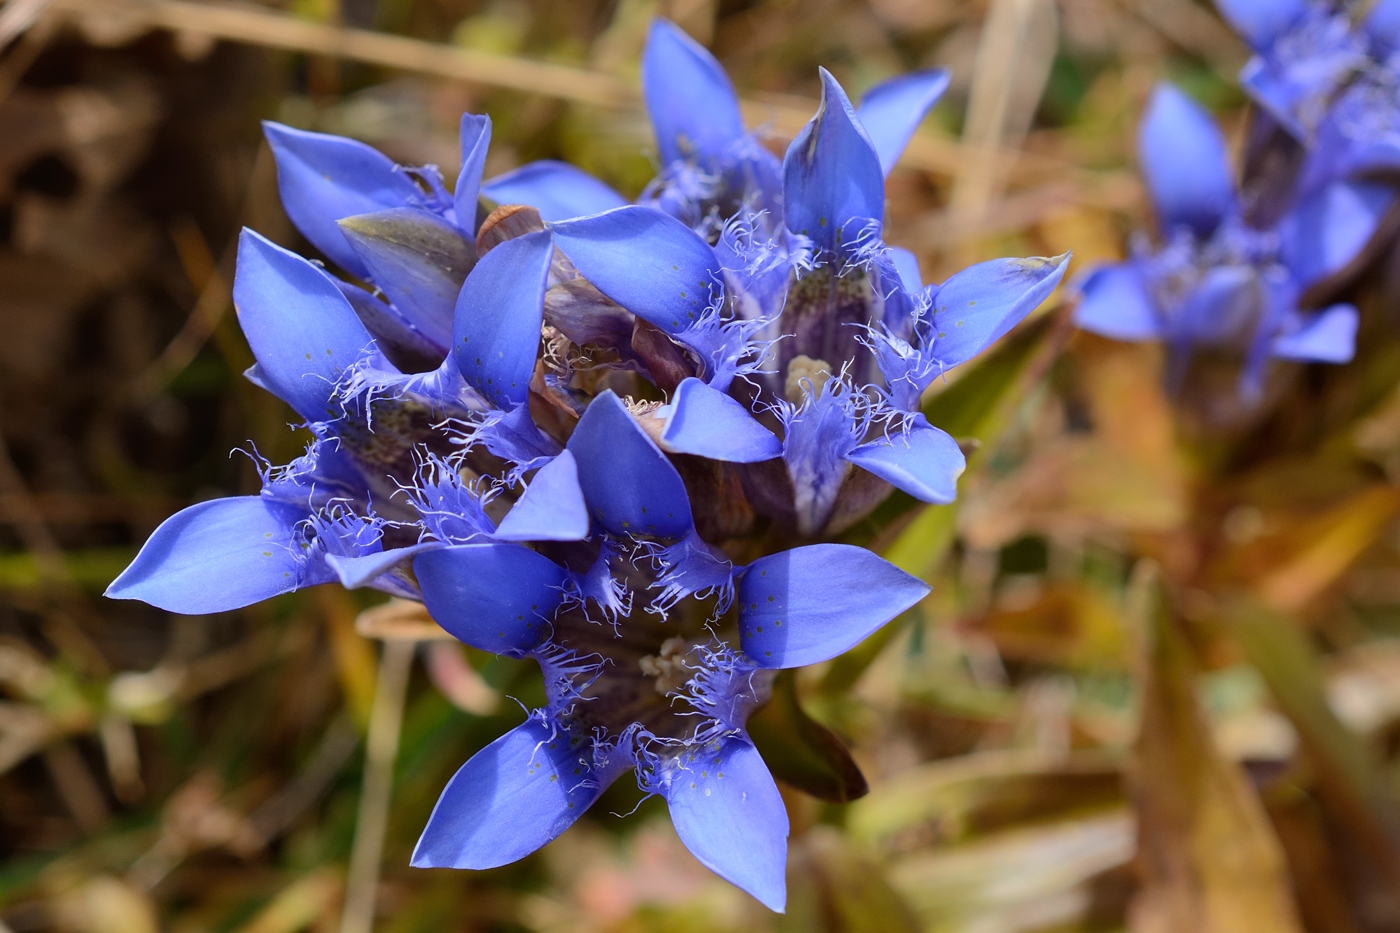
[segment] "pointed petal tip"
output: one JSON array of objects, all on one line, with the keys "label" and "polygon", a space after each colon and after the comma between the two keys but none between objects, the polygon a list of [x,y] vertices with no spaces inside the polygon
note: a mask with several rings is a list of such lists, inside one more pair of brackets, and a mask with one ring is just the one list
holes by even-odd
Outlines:
[{"label": "pointed petal tip", "polygon": [[572,452],[566,449],[537,471],[520,497],[501,521],[494,537],[500,541],[581,541],[589,536],[590,519],[579,483],[577,465]]},{"label": "pointed petal tip", "polygon": [[658,17],[652,20],[641,62],[642,90],[664,167],[682,159],[695,159],[710,169],[716,168],[726,149],[744,135],[743,119],[732,83],[723,67],[710,51],[670,21]]},{"label": "pointed petal tip", "polygon": [[466,853],[460,853],[450,859],[426,850],[424,840],[421,836],[416,845],[410,860],[410,867],[417,869],[478,870],[487,870],[509,864],[511,860],[496,860],[478,857]]},{"label": "pointed petal tip", "polygon": [[786,907],[787,840],[790,829],[786,808],[770,771],[755,747],[745,738],[735,737],[704,753],[707,759],[713,757],[712,767],[684,771],[663,791],[674,827],[683,844],[704,866],[778,913]]},{"label": "pointed petal tip", "polygon": [[931,593],[928,584],[866,549],[847,544],[820,544],[805,546],[763,557],[751,563],[740,579],[738,592],[740,639],[744,652],[761,667],[772,669],[800,667],[825,661],[842,654]]},{"label": "pointed petal tip", "polygon": [[784,215],[789,230],[811,238],[821,250],[839,250],[851,246],[870,223],[883,224],[885,212],[884,173],[876,144],[864,128],[841,84],[824,68],[819,68],[823,87],[817,113],[791,141],[783,161]]},{"label": "pointed petal tip", "polygon": [[277,121],[265,119],[259,121],[265,137],[271,143],[274,139],[278,141],[296,131],[290,127]]},{"label": "pointed petal tip", "polygon": [[135,598],[127,592],[128,586],[122,581],[131,567],[126,568],[106,586],[102,594],[104,598],[113,599],[128,599]]},{"label": "pointed petal tip", "polygon": [[818,70],[822,86],[819,110],[824,109],[831,100],[845,103],[848,108],[850,104],[849,98],[841,84],[831,72],[823,66],[818,65]]},{"label": "pointed petal tip", "polygon": [[764,426],[739,402],[695,377],[688,377],[677,387],[661,436],[662,446],[670,452],[694,454],[722,461],[744,463],[761,462],[782,456],[782,442]]},{"label": "pointed petal tip", "polygon": [[614,534],[625,535],[640,533],[668,539],[683,539],[695,528],[688,495],[679,473],[614,392],[608,390],[595,397],[583,414],[566,447],[576,460],[579,484],[593,518]]},{"label": "pointed petal tip", "polygon": [[652,18],[648,28],[649,39],[659,35],[673,36],[687,40],[693,41],[676,23],[664,16],[657,15]]},{"label": "pointed petal tip", "polygon": [[1138,157],[1160,227],[1167,232],[1179,226],[1189,227],[1200,236],[1209,236],[1236,207],[1236,182],[1224,135],[1210,111],[1177,87],[1167,82],[1159,82],[1152,92],[1138,130]]},{"label": "pointed petal tip", "polygon": [[109,598],[138,600],[167,611],[187,615],[203,615],[240,608],[298,588],[304,583],[301,563],[289,545],[305,511],[254,495],[210,500],[187,507],[166,519],[151,535],[127,568],[105,590]]},{"label": "pointed petal tip", "polygon": [[472,757],[457,772],[444,789],[415,848],[411,863],[416,867],[440,867],[486,869],[508,864],[530,855],[565,831],[594,803],[609,781],[592,779],[598,775],[579,757],[587,752],[561,736],[554,727],[533,718],[501,736]]}]

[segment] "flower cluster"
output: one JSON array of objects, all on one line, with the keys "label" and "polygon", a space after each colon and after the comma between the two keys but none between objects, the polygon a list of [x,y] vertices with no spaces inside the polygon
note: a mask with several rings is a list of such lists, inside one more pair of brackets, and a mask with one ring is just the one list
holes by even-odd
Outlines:
[{"label": "flower cluster", "polygon": [[624,772],[665,800],[679,836],[704,864],[778,911],[784,906],[787,818],[775,782],[745,730],[779,669],[815,664],[844,652],[926,595],[928,587],[865,549],[829,540],[898,488],[927,503],[951,502],[964,461],[957,443],[921,414],[920,395],[938,376],[980,352],[1037,307],[1058,284],[1068,258],[997,260],[925,287],[911,254],[883,244],[884,176],[947,81],[943,72],[917,73],[873,88],[857,109],[825,70],[821,108],[780,161],[743,127],[732,86],[714,58],[669,23],[655,24],[642,70],[663,168],[635,205],[570,165],[539,162],[482,183],[491,120],[470,114],[462,119],[462,169],[451,192],[433,167],[406,169],[359,142],[267,124],[284,205],[295,226],[343,276],[246,231],[241,239],[233,299],[257,362],[247,376],[290,404],[313,437],[305,455],[286,467],[264,467],[261,494],[199,503],[164,522],[108,592],[186,614],[225,611],[303,587],[336,581],[420,600],[444,628],[469,646],[538,662],[549,702],[467,762],[446,788],[414,854],[415,865],[487,868],[522,858],[565,830]]},{"label": "flower cluster", "polygon": [[1171,380],[1179,386],[1193,352],[1203,348],[1227,349],[1244,356],[1239,389],[1246,400],[1258,399],[1270,358],[1342,363],[1352,358],[1359,315],[1351,304],[1318,305],[1362,262],[1397,194],[1385,177],[1400,168],[1400,2],[1344,4],[1314,0],[1219,0],[1219,7],[1256,51],[1240,80],[1258,107],[1243,184],[1236,185],[1222,134],[1206,112],[1173,86],[1160,86],[1153,94],[1139,132],[1139,159],[1158,219],[1158,243],[1139,236],[1127,262],[1093,269],[1080,284],[1083,300],[1075,319],[1081,327],[1119,340],[1163,340],[1172,355]]}]

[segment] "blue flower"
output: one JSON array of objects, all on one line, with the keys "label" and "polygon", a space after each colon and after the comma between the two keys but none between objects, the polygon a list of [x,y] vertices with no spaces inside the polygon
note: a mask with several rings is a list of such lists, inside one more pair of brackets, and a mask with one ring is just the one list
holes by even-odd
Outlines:
[{"label": "blue flower", "polygon": [[[1325,0],[1219,0],[1218,7],[1256,53],[1241,73],[1241,85],[1281,125],[1301,141],[1308,138],[1327,115],[1339,93],[1352,82],[1393,81],[1393,67],[1389,62],[1400,39],[1400,4],[1387,0],[1373,4],[1362,16],[1362,3],[1338,3]],[[1391,79],[1384,74],[1390,68]]]},{"label": "blue flower", "polygon": [[323,254],[352,277],[370,286],[370,292],[344,281],[338,284],[384,351],[419,370],[439,364],[449,347],[455,302],[463,280],[475,263],[480,178],[491,135],[490,118],[466,113],[461,120],[462,165],[453,193],[447,191],[435,166],[412,168],[400,166],[365,144],[346,138],[298,130],[270,122],[263,127],[275,159],[283,205],[294,226]]},{"label": "blue flower", "polygon": [[1306,149],[1296,184],[1301,193],[1310,193],[1337,179],[1400,168],[1400,2],[1385,0],[1372,4],[1323,2],[1303,0],[1221,0],[1221,10],[1257,52],[1241,73],[1241,84],[1264,112]]},{"label": "blue flower", "polygon": [[[637,202],[663,210],[713,239],[725,222],[744,212],[761,219],[782,217],[783,181],[781,162],[764,147],[758,134],[745,128],[737,94],[725,71],[713,55],[668,20],[654,19],[642,60],[643,94],[655,133],[660,171]],[[501,204],[516,203],[535,206],[546,221],[560,221],[602,212],[626,204],[623,197],[570,165],[547,161],[533,163],[484,184],[481,193]],[[948,86],[948,72],[937,69],[906,74],[875,85],[862,99],[858,112],[885,175],[892,170],[921,120]]]},{"label": "blue flower", "polygon": [[617,396],[607,391],[592,400],[556,464],[569,457],[593,527],[586,542],[525,545],[469,537],[416,555],[413,565],[427,608],[446,629],[475,648],[536,659],[544,672],[548,704],[467,762],[444,790],[414,854],[415,866],[489,869],[532,853],[567,828],[622,774],[634,770],[642,790],[663,796],[680,838],[702,863],[775,910],[784,909],[787,817],[776,785],[744,729],[749,714],[766,700],[774,670],[820,662],[845,651],[928,593],[927,586],[863,549],[829,543],[780,552],[739,567],[698,536],[681,476]]},{"label": "blue flower", "polygon": [[1135,240],[1130,260],[1093,269],[1080,284],[1083,299],[1074,320],[1082,328],[1119,340],[1163,340],[1172,355],[1171,378],[1178,386],[1193,352],[1204,347],[1232,349],[1245,357],[1240,386],[1245,398],[1257,398],[1270,358],[1340,363],[1352,359],[1358,315],[1355,307],[1340,303],[1312,313],[1299,306],[1305,292],[1346,272],[1373,236],[1395,196],[1390,188],[1374,183],[1340,180],[1311,191],[1290,191],[1282,218],[1264,229],[1250,225],[1237,194],[1223,137],[1208,113],[1176,89],[1165,84],[1156,88],[1139,132],[1139,161],[1154,203],[1161,241],[1159,246]]},{"label": "blue flower", "polygon": [[[652,325],[687,350],[690,368],[662,410],[661,445],[669,451],[747,465],[745,487],[758,508],[804,536],[837,531],[863,516],[894,486],[926,502],[950,502],[965,461],[956,443],[919,413],[920,396],[935,378],[988,347],[1044,300],[1059,282],[1068,259],[1001,260],[973,266],[940,285],[923,287],[913,254],[883,244],[884,165],[881,153],[834,77],[822,70],[823,98],[817,115],[790,145],[784,164],[783,225],[771,239],[754,211],[742,212],[726,223],[714,247],[688,225],[647,207],[631,206],[552,225],[557,245],[580,274],[608,299]],[[896,120],[881,108],[886,128]]]},{"label": "blue flower", "polygon": [[[414,518],[393,496],[416,471],[418,446],[451,446],[432,426],[446,418],[469,418],[488,407],[465,383],[452,364],[424,374],[404,374],[386,359],[334,279],[320,268],[246,230],[240,241],[234,300],[241,325],[257,360],[247,377],[291,405],[315,438],[306,455],[286,468],[264,469],[261,495],[200,503],[162,523],[132,564],[110,587],[108,596],[141,599],[174,612],[201,613],[241,607],[276,594],[334,579],[338,561],[377,552],[395,537],[394,523]],[[401,595],[412,590],[405,581],[388,577],[374,582],[381,588]],[[211,569],[224,585],[210,586]]]},{"label": "blue flower", "polygon": [[[822,662],[846,651],[923,597],[929,588],[863,548],[822,542],[780,551],[752,537],[728,553],[715,545],[750,532],[755,511],[775,519],[768,533],[810,539],[849,525],[897,486],[928,502],[950,502],[964,458],[953,438],[924,421],[919,397],[934,378],[979,352],[1029,313],[1059,282],[1066,260],[1005,260],[973,267],[938,286],[923,286],[912,256],[882,243],[883,178],[944,79],[923,74],[880,86],[857,111],[825,71],[823,106],[786,155],[760,172],[727,80],[711,58],[667,23],[657,24],[648,50],[647,83],[669,180],[648,205],[628,205],[571,167],[541,162],[483,184],[479,178],[491,127],[486,117],[463,117],[463,168],[450,194],[433,168],[404,169],[359,142],[268,125],[284,201],[296,226],[346,278],[245,231],[241,241],[233,299],[257,363],[246,375],[288,403],[313,437],[305,455],[284,468],[261,464],[261,494],[198,504],[164,522],[108,592],[184,613],[217,612],[328,581],[420,599],[443,628],[474,647],[539,662],[548,703],[469,761],[446,788],[414,855],[415,865],[486,868],[522,858],[561,832],[628,770],[645,792],[663,796],[680,837],[702,862],[777,911],[784,907],[787,816],[773,779],[745,730],[779,670]],[[686,172],[724,180],[687,201],[677,195]],[[733,121],[706,109],[726,105]]]},{"label": "blue flower", "polygon": [[[643,92],[657,141],[661,171],[642,195],[642,202],[656,206],[702,232],[716,234],[724,223],[740,213],[782,217],[784,189],[783,166],[762,144],[756,133],[746,130],[734,88],[717,59],[672,23],[659,17],[653,22],[642,62]],[[876,151],[882,174],[889,174],[922,119],[948,86],[948,72],[939,69],[911,73],[883,82],[870,90],[859,107],[860,120]]]},{"label": "blue flower", "polygon": [[[416,585],[402,573],[403,549],[417,541],[424,518],[405,489],[418,486],[424,464],[475,446],[515,466],[505,480],[512,485],[525,470],[545,467],[563,447],[538,429],[521,401],[539,337],[540,308],[552,247],[547,233],[523,237],[492,250],[468,275],[459,299],[462,319],[479,319],[482,305],[513,320],[533,321],[528,358],[507,361],[527,373],[496,388],[488,375],[479,393],[462,376],[463,353],[448,355],[435,370],[404,374],[385,357],[336,282],[324,270],[246,230],[241,239],[234,297],[239,319],[257,360],[248,377],[287,402],[302,418],[315,439],[306,456],[286,468],[264,469],[261,495],[202,503],[178,513],[158,528],[129,568],[108,588],[110,597],[140,599],[174,612],[201,613],[237,608],[281,593],[338,579],[346,586],[370,585],[403,596],[416,596]],[[237,568],[226,586],[209,586],[211,568]]]}]

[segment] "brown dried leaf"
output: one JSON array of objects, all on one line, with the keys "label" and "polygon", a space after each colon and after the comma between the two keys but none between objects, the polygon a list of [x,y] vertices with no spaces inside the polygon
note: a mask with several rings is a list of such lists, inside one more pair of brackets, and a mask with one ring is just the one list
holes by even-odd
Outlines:
[{"label": "brown dried leaf", "polygon": [[1069,755],[1029,749],[979,752],[926,763],[901,773],[876,787],[869,797],[852,806],[847,824],[852,835],[891,850],[904,851],[937,841],[957,841],[1033,821],[1042,821],[1071,813],[1121,806],[1123,798],[1120,764],[1110,756],[1099,752],[1080,752]]},{"label": "brown dried leaf", "polygon": [[1282,850],[1261,805],[1238,768],[1221,756],[1195,695],[1195,669],[1186,645],[1168,619],[1159,616],[1153,623],[1143,689],[1143,711],[1132,776],[1139,831],[1138,852],[1141,887],[1129,913],[1132,933],[1233,933],[1244,930],[1267,930],[1279,933],[1301,933],[1302,928],[1292,899]]},{"label": "brown dried leaf", "polygon": [[989,638],[1004,658],[1074,666],[1097,665],[1126,661],[1127,649],[1120,620],[1115,607],[1103,594],[1085,586],[1061,583],[1044,589],[1027,605],[997,605],[986,613],[962,623],[961,628]]},{"label": "brown dried leaf", "polygon": [[979,930],[1022,931],[1076,928],[1096,912],[1096,896],[1101,882],[1126,865],[1132,856],[1133,828],[1129,814],[1116,811],[1087,818],[1059,821],[996,834],[961,845],[924,850],[893,865],[890,874],[891,884],[920,916],[926,930],[938,933]]}]

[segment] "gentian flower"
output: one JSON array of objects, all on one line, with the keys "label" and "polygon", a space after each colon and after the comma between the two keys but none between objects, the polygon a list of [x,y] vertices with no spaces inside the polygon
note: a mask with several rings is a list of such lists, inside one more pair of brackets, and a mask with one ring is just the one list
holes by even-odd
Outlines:
[{"label": "gentian flower", "polygon": [[[1326,119],[1345,88],[1356,83],[1394,87],[1394,65],[1391,60],[1400,39],[1400,2],[1383,0],[1372,4],[1331,2],[1327,0],[1217,0],[1222,14],[1256,52],[1240,75],[1241,84],[1254,100],[1294,137],[1306,141]],[[1373,98],[1372,103],[1395,109],[1397,102]]]},{"label": "gentian flower", "polygon": [[1082,328],[1119,340],[1163,340],[1172,354],[1171,379],[1178,388],[1192,354],[1200,347],[1233,349],[1246,357],[1239,387],[1246,400],[1258,397],[1269,358],[1345,363],[1353,356],[1358,314],[1350,304],[1335,304],[1315,313],[1299,306],[1305,292],[1346,271],[1370,240],[1394,197],[1389,187],[1367,182],[1335,181],[1307,194],[1290,193],[1282,219],[1265,229],[1252,226],[1240,203],[1222,134],[1205,110],[1168,84],[1155,90],[1139,132],[1139,160],[1154,204],[1161,241],[1158,247],[1137,239],[1129,261],[1092,269],[1079,286],[1083,297],[1074,320]]},{"label": "gentian flower", "polygon": [[1302,146],[1304,151],[1295,186],[1297,196],[1307,196],[1335,180],[1400,170],[1400,0],[1379,0],[1373,4],[1326,2],[1315,0],[1219,0],[1221,11],[1256,52],[1241,74],[1241,84],[1264,113]]},{"label": "gentian flower", "polygon": [[[737,95],[726,73],[715,57],[668,20],[654,19],[642,60],[643,91],[656,138],[661,171],[642,194],[642,203],[652,204],[703,232],[717,233],[723,223],[743,211],[763,216],[781,217],[783,189],[781,162],[761,144],[758,134],[745,129]],[[874,86],[861,102],[858,113],[886,174],[893,168],[920,121],[947,88],[949,78],[944,69],[913,72]]]},{"label": "gentian flower", "polygon": [[[445,629],[474,647],[538,662],[548,702],[469,760],[447,786],[413,855],[415,865],[488,868],[522,858],[558,835],[626,771],[665,801],[680,838],[702,862],[776,911],[784,908],[787,817],[773,778],[746,731],[749,715],[766,701],[776,671],[825,661],[847,650],[923,597],[929,587],[863,548],[810,540],[842,529],[896,486],[928,502],[950,502],[964,461],[957,444],[920,414],[920,394],[936,377],[1001,337],[1056,287],[1066,260],[1006,260],[977,266],[926,289],[911,255],[882,243],[883,178],[944,79],[918,75],[866,97],[869,130],[827,72],[821,109],[777,170],[738,123],[732,88],[711,58],[667,23],[657,24],[648,53],[648,100],[672,122],[658,122],[668,179],[648,205],[629,205],[573,168],[547,162],[480,184],[489,120],[463,118],[464,167],[450,195],[433,168],[405,169],[354,141],[268,126],[289,217],[345,278],[245,231],[233,291],[239,318],[258,361],[248,377],[290,403],[314,438],[304,458],[263,472],[262,493],[198,504],[164,522],[108,592],[183,613],[216,612],[326,581],[419,599]],[[724,182],[700,187],[692,202],[673,195],[702,174]],[[701,111],[718,101],[735,120],[712,122]],[[698,111],[676,110],[694,92]]]},{"label": "gentian flower", "polygon": [[[304,420],[314,439],[306,455],[285,468],[264,468],[261,495],[214,500],[187,508],[162,524],[123,574],[109,587],[108,596],[139,599],[177,613],[205,613],[237,608],[277,594],[337,579],[337,561],[377,552],[394,537],[394,522],[411,518],[392,496],[416,471],[415,447],[436,437],[433,425],[446,417],[466,418],[483,406],[463,381],[445,368],[422,375],[404,375],[386,359],[333,279],[324,270],[246,230],[241,238],[234,296],[239,319],[257,360],[248,378],[286,401]],[[400,595],[412,594],[411,583],[385,576],[374,585]]]},{"label": "gentian flower", "polygon": [[471,758],[447,785],[414,852],[415,866],[489,869],[532,853],[567,828],[623,773],[634,770],[642,790],[663,796],[680,839],[703,864],[776,910],[784,909],[787,815],[773,778],[744,729],[749,714],[766,700],[774,671],[823,661],[846,650],[927,594],[928,587],[860,547],[823,543],[770,555],[739,567],[697,536],[683,479],[617,396],[608,391],[593,399],[567,444],[594,529],[587,542],[529,547],[516,543],[456,543],[417,555],[413,565],[428,610],[448,631],[475,648],[536,659],[544,672],[548,704]]},{"label": "gentian flower", "polygon": [[[638,203],[657,207],[713,239],[726,221],[741,213],[751,214],[761,225],[765,218],[782,219],[783,172],[779,160],[762,145],[759,134],[745,128],[738,98],[730,79],[714,56],[667,19],[654,19],[642,60],[643,94],[655,133],[660,167],[657,177],[645,189]],[[518,203],[536,207],[545,221],[561,221],[625,205],[623,197],[573,167],[554,162],[535,162],[484,184],[482,194],[500,203]],[[858,113],[885,175],[892,170],[923,117],[947,88],[949,74],[943,69],[913,72],[875,85],[862,99]]]},{"label": "gentian flower", "polygon": [[954,439],[928,423],[918,409],[922,392],[942,373],[978,354],[1047,298],[1063,274],[1067,259],[1002,260],[971,267],[938,286],[923,287],[913,255],[882,243],[885,160],[834,77],[822,70],[823,98],[818,114],[790,146],[784,164],[783,226],[777,240],[766,239],[753,211],[731,218],[713,247],[689,226],[648,207],[632,206],[552,225],[557,244],[583,278],[613,302],[654,326],[687,351],[683,380],[656,415],[665,421],[658,439],[665,450],[744,465],[744,487],[755,508],[805,537],[838,531],[867,514],[895,486],[925,502],[950,502],[965,461]]},{"label": "gentian flower", "polygon": [[[288,211],[326,254],[369,278],[386,293],[413,297],[391,305],[248,230],[241,240],[233,295],[240,323],[258,361],[247,377],[289,403],[315,438],[304,457],[283,468],[264,467],[261,495],[202,502],[165,521],[107,593],[116,598],[138,598],[171,611],[195,613],[233,609],[285,592],[338,579],[348,586],[369,585],[403,596],[416,595],[416,586],[390,554],[418,538],[412,526],[421,519],[401,490],[415,483],[425,458],[448,454],[471,442],[526,469],[541,467],[563,447],[539,431],[520,406],[499,407],[466,384],[456,359],[437,344],[452,345],[451,331],[424,344],[428,371],[405,371],[389,359],[388,347],[404,350],[399,337],[437,333],[425,324],[443,311],[425,298],[423,271],[442,242],[470,247],[469,272],[455,287],[449,322],[459,302],[468,312],[479,302],[508,302],[509,286],[522,287],[529,296],[543,284],[552,246],[525,238],[477,264],[474,243],[463,236],[449,199],[437,197],[426,207],[400,207],[348,218],[355,224],[337,225],[326,219],[336,214],[423,196],[417,183],[395,186],[405,176],[379,154],[357,142],[269,127]],[[415,213],[399,231],[413,225],[441,234],[411,250],[364,232],[381,213]],[[457,186],[461,204],[475,216],[475,145],[489,130],[489,120],[467,116],[467,163]],[[209,586],[209,570],[230,572],[228,586]]]}]

